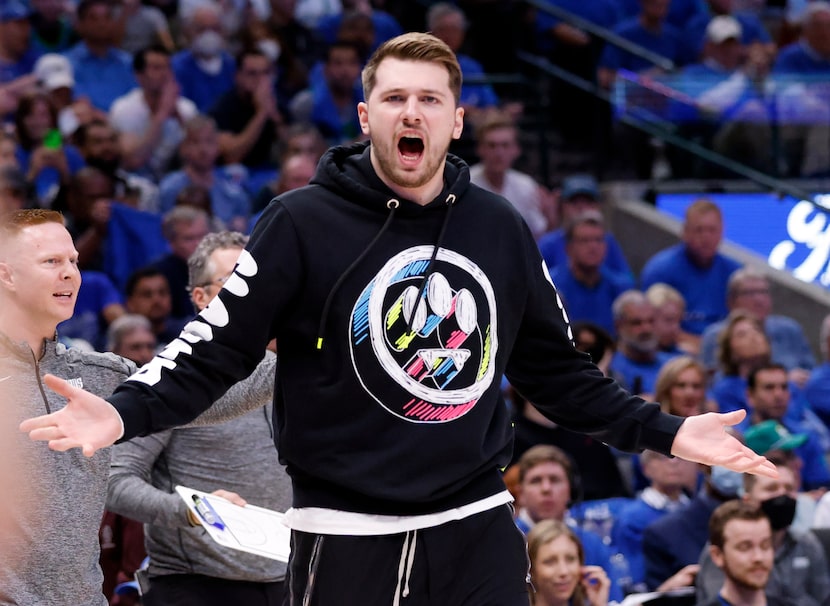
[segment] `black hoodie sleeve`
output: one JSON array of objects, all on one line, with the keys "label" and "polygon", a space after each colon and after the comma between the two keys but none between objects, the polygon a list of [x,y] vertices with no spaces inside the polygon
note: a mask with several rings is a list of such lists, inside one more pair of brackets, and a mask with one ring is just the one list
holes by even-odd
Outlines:
[{"label": "black hoodie sleeve", "polygon": [[525,254],[528,289],[522,322],[506,369],[507,378],[526,399],[537,407],[546,417],[568,429],[586,434],[625,451],[638,451],[646,448],[669,454],[674,437],[684,419],[662,413],[658,406],[628,393],[591,363],[588,356],[575,349],[571,330],[563,304],[554,287],[545,265],[528,234],[525,240]]},{"label": "black hoodie sleeve", "polygon": [[291,217],[281,204],[273,203],[261,217],[245,251],[241,254],[234,273],[215,300],[183,329],[182,333],[149,363],[119,387],[109,399],[124,420],[125,430],[123,440],[187,423],[209,407],[235,383],[250,375],[263,356],[267,343],[276,334],[278,322],[298,289],[304,272],[300,246]]}]

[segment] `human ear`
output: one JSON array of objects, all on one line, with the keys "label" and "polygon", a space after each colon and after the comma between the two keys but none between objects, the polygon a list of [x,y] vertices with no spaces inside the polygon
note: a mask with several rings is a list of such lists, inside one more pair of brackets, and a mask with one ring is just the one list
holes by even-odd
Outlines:
[{"label": "human ear", "polygon": [[370,135],[370,132],[368,120],[368,106],[366,102],[360,102],[357,106],[359,121],[362,131],[364,135]]}]

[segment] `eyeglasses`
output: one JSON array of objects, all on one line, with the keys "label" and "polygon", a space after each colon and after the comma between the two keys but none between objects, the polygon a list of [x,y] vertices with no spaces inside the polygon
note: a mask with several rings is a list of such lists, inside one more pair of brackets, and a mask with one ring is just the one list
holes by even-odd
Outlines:
[{"label": "eyeglasses", "polygon": [[205,288],[212,285],[217,284],[221,287],[230,279],[233,273],[224,276],[219,278],[216,278],[208,282],[195,285],[195,287],[200,287]]}]

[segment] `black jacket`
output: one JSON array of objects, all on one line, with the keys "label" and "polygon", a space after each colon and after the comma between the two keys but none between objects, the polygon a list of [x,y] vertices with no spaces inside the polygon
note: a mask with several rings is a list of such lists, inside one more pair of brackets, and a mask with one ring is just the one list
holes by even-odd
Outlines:
[{"label": "black jacket", "polygon": [[445,190],[425,207],[398,197],[380,181],[371,166],[368,143],[331,149],[323,158],[311,185],[282,195],[266,209],[234,274],[218,297],[166,352],[110,398],[125,420],[126,438],[190,420],[256,365],[269,338],[277,337],[280,363],[276,387],[277,447],[294,482],[294,506],[401,515],[437,512],[481,499],[504,489],[499,470],[510,460],[512,429],[499,384],[503,374],[554,421],[629,451],[648,448],[667,453],[682,419],[661,414],[658,408],[626,393],[574,349],[567,320],[528,227],[506,200],[470,184],[467,165],[450,155],[444,169]]}]

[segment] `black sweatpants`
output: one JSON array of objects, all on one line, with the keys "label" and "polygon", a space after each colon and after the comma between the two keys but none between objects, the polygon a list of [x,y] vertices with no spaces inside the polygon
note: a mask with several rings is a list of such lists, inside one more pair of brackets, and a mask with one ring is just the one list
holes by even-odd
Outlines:
[{"label": "black sweatpants", "polygon": [[283,603],[284,587],[283,582],[265,583],[229,580],[194,574],[175,574],[152,577],[150,581],[150,591],[142,597],[142,606],[279,606]]},{"label": "black sweatpants", "polygon": [[292,531],[292,553],[286,580],[286,606],[528,606],[527,580],[528,562],[524,537],[515,525],[508,504],[461,520],[430,528],[398,534],[366,537],[321,535]]}]

